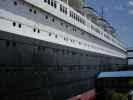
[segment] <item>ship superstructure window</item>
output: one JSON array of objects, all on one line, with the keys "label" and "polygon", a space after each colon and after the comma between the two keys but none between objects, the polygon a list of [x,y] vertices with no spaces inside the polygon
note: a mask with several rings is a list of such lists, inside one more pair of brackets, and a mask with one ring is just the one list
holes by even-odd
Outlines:
[{"label": "ship superstructure window", "polygon": [[55,38],[58,38],[58,35],[55,35]]},{"label": "ship superstructure window", "polygon": [[64,6],[60,5],[60,11],[64,13],[65,14],[67,14],[67,8]]},{"label": "ship superstructure window", "polygon": [[53,34],[49,33],[49,37],[50,36]]},{"label": "ship superstructure window", "polygon": [[34,14],[38,13],[36,12],[38,11],[34,10]]},{"label": "ship superstructure window", "polygon": [[36,32],[36,29],[34,27],[33,31]]},{"label": "ship superstructure window", "polygon": [[50,20],[53,22],[55,22],[55,19],[53,18]]},{"label": "ship superstructure window", "polygon": [[13,22],[13,26],[16,26],[16,22]]},{"label": "ship superstructure window", "polygon": [[54,0],[44,0],[44,2],[50,5],[55,8],[57,7],[57,2]]},{"label": "ship superstructure window", "polygon": [[40,32],[39,28],[37,32],[40,33]]},{"label": "ship superstructure window", "polygon": [[14,0],[14,5],[17,6],[17,2],[15,1]]},{"label": "ship superstructure window", "polygon": [[57,6],[57,2],[55,0],[54,2],[54,8],[58,7]]},{"label": "ship superstructure window", "polygon": [[54,2],[55,1],[51,0],[51,6],[54,6]]},{"label": "ship superstructure window", "polygon": [[60,25],[63,26],[63,23],[61,21]]},{"label": "ship superstructure window", "polygon": [[19,25],[18,25],[20,29],[22,26],[20,23]]},{"label": "ship superstructure window", "polygon": [[29,12],[32,12],[32,10],[33,9],[29,8]]},{"label": "ship superstructure window", "polygon": [[44,2],[47,2],[47,0],[44,0]]},{"label": "ship superstructure window", "polygon": [[45,19],[48,19],[48,16],[46,14]]},{"label": "ship superstructure window", "polygon": [[48,4],[50,5],[50,0],[48,0]]}]

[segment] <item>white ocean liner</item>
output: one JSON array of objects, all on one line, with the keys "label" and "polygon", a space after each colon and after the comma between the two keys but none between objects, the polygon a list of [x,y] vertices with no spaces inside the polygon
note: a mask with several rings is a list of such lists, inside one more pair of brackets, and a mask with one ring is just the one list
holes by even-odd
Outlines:
[{"label": "white ocean liner", "polygon": [[[32,90],[33,88],[37,88],[41,89],[45,87],[44,92],[45,90],[45,96],[39,96],[44,99],[47,95],[50,100],[62,100],[74,95],[80,94],[80,93],[90,89],[94,88],[93,83],[93,77],[95,73],[99,70],[101,66],[103,67],[119,65],[123,65],[127,63],[127,53],[121,42],[116,38],[113,33],[113,29],[107,21],[102,18],[97,17],[93,9],[85,6],[83,10],[74,7],[70,7],[69,4],[71,5],[71,1],[66,3],[62,1],[58,0],[0,0],[0,66],[15,66],[13,69],[15,69],[15,73],[20,69],[16,66],[25,66],[25,67],[20,67],[26,69],[26,66],[32,66],[30,70],[23,70],[25,74],[22,79],[21,81],[23,84],[23,80],[30,79],[32,80],[30,76],[26,76],[27,71],[29,73],[36,69],[38,73],[43,70],[39,69],[48,69],[45,73],[46,81],[47,85],[44,86],[40,85],[43,79],[41,76],[34,77],[34,81],[30,81],[32,85],[29,84],[25,87],[22,83],[20,86],[18,81],[11,81],[16,89],[13,93],[8,95],[10,98],[17,93],[17,89],[21,92],[21,90],[26,91],[26,89]],[[8,75],[5,74],[5,79],[8,84]],[[1,70],[9,69],[9,73],[12,69],[13,68],[5,67],[6,68]],[[6,86],[0,85],[4,89],[8,89]],[[4,93],[8,93],[7,94],[11,92],[11,89],[10,89]],[[20,80],[17,76],[14,76],[16,80]],[[21,85],[25,89],[18,89]],[[39,81],[37,77],[41,77]],[[64,90],[68,91],[66,94]],[[32,84],[36,82],[36,85]],[[11,84],[9,87],[13,87]],[[36,75],[36,70],[34,74]],[[28,96],[26,94],[25,98]],[[15,83],[17,86],[15,87]]]}]

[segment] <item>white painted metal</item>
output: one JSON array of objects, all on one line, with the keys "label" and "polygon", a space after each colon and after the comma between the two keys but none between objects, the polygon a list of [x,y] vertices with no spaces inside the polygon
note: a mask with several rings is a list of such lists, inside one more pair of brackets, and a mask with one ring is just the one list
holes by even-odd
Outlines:
[{"label": "white painted metal", "polygon": [[[99,27],[97,25],[93,23],[85,17],[80,14],[63,2],[59,0],[54,0],[57,1],[57,9],[54,8],[49,5],[42,0],[23,0],[29,3],[42,9],[43,10],[48,12],[60,18],[61,19],[66,21],[74,25],[79,28],[83,29],[85,31],[89,33],[87,34],[91,34],[111,44],[118,47],[119,48],[125,51],[126,51],[122,46],[120,42],[111,35],[104,31]],[[76,21],[70,17],[69,18],[69,13],[66,15],[64,13],[60,12],[60,5],[62,5],[66,7],[67,7],[68,11],[69,12],[71,10],[72,11],[83,19],[84,19],[87,24],[89,24],[89,25],[88,27],[87,25],[84,25]],[[99,29],[103,35],[99,35],[99,33],[95,32],[94,31],[93,29],[92,31],[90,27],[89,27],[91,25],[93,25]],[[104,37],[104,34],[108,35],[111,39],[112,40],[108,40],[108,39]],[[113,40],[115,41],[112,41]]]},{"label": "white painted metal", "polygon": [[[111,56],[122,58],[126,58],[127,56],[125,52],[122,48],[123,52],[118,51],[111,48],[107,48],[106,46],[96,43],[90,40],[86,40],[82,37],[81,36],[79,37],[61,30],[54,27],[48,22],[47,24],[50,24],[51,26],[43,24],[33,20],[29,19],[28,20],[28,16],[32,16],[32,14],[29,14],[25,12],[28,10],[27,6],[24,5],[22,0],[18,0],[18,1],[22,1],[21,7],[22,5],[25,9],[26,10],[19,8],[21,9],[15,9],[14,8],[10,6],[11,3],[12,5],[13,0],[8,0],[4,1],[0,0],[1,4],[0,4],[0,30],[12,33],[13,34],[17,34],[22,36],[26,36],[31,38],[35,38],[41,40],[50,42],[71,47],[88,51],[94,52]],[[67,21],[74,25],[80,25],[76,27],[82,26],[80,27],[85,30],[86,28],[89,32],[89,33],[94,34],[98,36],[99,34],[87,27],[83,26],[83,24],[76,22],[70,18],[65,15],[60,13],[58,10],[59,10],[59,6],[56,8],[58,9],[57,11],[51,7],[43,3],[43,1],[39,2],[41,0],[33,1],[35,0],[31,0],[33,4],[36,3],[38,4],[39,3],[46,7],[48,11],[49,10],[53,12],[51,13],[55,13],[57,14],[54,16],[61,17],[59,16],[63,17],[67,19],[68,17],[68,20]],[[22,28],[15,27],[12,25],[14,21],[15,22],[18,24],[22,24]],[[19,11],[23,11],[24,10],[26,15],[26,17],[19,15],[22,13]],[[41,30],[40,31],[39,35],[38,33],[33,31],[34,28]],[[5,8],[9,5],[10,9],[14,9],[12,11],[5,10],[7,9]],[[42,17],[40,17],[41,15],[39,15],[35,18],[38,20],[39,20],[39,16],[40,18],[44,18]],[[93,24],[94,23],[87,23],[87,26],[89,26]],[[67,37],[68,39],[68,41],[67,41],[63,39]],[[15,10],[18,13],[14,13]],[[72,40],[76,41],[74,42],[70,41]],[[55,37],[57,34],[58,38]],[[58,2],[63,4],[63,3],[58,1]],[[96,26],[96,27],[100,29],[100,28]],[[103,32],[105,31],[102,32],[105,34],[107,34]],[[74,11],[75,13],[77,12],[75,11]],[[72,23],[70,22],[71,20],[72,22]],[[48,35],[51,34],[51,36]],[[1,3],[6,3],[4,4]],[[80,42],[81,44],[78,43]],[[8,5],[6,6],[4,5]],[[42,14],[41,12],[40,14]],[[81,16],[80,14],[79,16]],[[89,20],[88,22],[90,22]],[[106,39],[105,41],[107,41]],[[113,44],[112,42],[111,44]],[[43,8],[44,10],[44,7]],[[66,21],[65,19],[64,20]],[[57,26],[58,28],[58,25]],[[76,35],[76,32],[75,33]]]}]

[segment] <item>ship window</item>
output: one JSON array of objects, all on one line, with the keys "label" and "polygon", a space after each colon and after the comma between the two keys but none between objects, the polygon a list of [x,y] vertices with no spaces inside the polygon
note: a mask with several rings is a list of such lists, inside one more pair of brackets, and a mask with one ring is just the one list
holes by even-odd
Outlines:
[{"label": "ship window", "polygon": [[34,12],[35,15],[37,13],[35,9]]},{"label": "ship window", "polygon": [[73,28],[73,32],[76,32],[76,28]]},{"label": "ship window", "polygon": [[48,0],[48,4],[50,5],[50,0]]},{"label": "ship window", "polygon": [[30,7],[29,12],[32,12],[32,9]]},{"label": "ship window", "polygon": [[53,0],[51,0],[51,6],[54,6],[54,4]]},{"label": "ship window", "polygon": [[53,34],[49,33],[49,37],[50,36]]},{"label": "ship window", "polygon": [[45,19],[48,19],[48,16],[46,14]]},{"label": "ship window", "polygon": [[19,24],[19,28],[21,28],[21,24]]},{"label": "ship window", "polygon": [[65,14],[67,14],[67,8],[65,8]]},{"label": "ship window", "polygon": [[54,6],[56,9],[57,6],[56,1],[54,1]]},{"label": "ship window", "polygon": [[38,33],[40,33],[40,30],[38,28]]},{"label": "ship window", "polygon": [[55,34],[55,38],[58,38],[57,34],[56,36]]},{"label": "ship window", "polygon": [[76,16],[76,21],[77,19],[77,14]]},{"label": "ship window", "polygon": [[52,21],[54,22],[55,21],[53,17]]},{"label": "ship window", "polygon": [[44,0],[44,2],[47,2],[47,0]]},{"label": "ship window", "polygon": [[36,32],[36,29],[34,27],[33,31]]},{"label": "ship window", "polygon": [[63,25],[62,21],[61,23],[60,23],[62,27]]},{"label": "ship window", "polygon": [[62,6],[63,5],[60,5],[60,9],[61,13],[63,9]]},{"label": "ship window", "polygon": [[14,0],[14,5],[17,6],[17,2],[15,1]]},{"label": "ship window", "polygon": [[16,26],[16,22],[13,22],[13,26]]}]

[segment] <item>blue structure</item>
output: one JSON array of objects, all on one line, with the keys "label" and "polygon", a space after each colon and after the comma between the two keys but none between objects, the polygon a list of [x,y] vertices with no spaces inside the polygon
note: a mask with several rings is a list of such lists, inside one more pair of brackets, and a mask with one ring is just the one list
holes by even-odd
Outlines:
[{"label": "blue structure", "polygon": [[113,78],[126,77],[133,77],[133,71],[116,71],[112,72],[102,72],[98,74],[97,78]]}]

